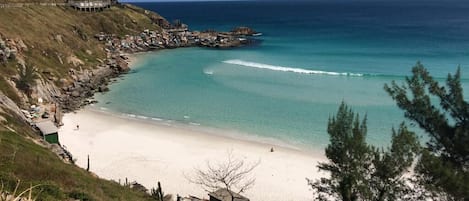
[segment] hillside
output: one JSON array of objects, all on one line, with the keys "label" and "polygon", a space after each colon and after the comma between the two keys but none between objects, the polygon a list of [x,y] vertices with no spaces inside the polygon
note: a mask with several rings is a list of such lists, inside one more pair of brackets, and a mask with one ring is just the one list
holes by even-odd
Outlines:
[{"label": "hillside", "polygon": [[0,80],[0,89],[13,99],[18,100],[5,83],[7,81],[11,84],[11,78],[18,75],[19,70],[16,63],[23,63],[36,68],[40,78],[45,80],[52,81],[56,86],[61,87],[68,84],[71,78],[69,73],[71,69],[78,71],[93,68],[107,57],[103,44],[92,37],[99,32],[111,33],[123,36],[127,34],[137,34],[145,29],[160,30],[158,26],[152,23],[150,15],[162,18],[155,14],[146,14],[132,9],[128,6],[115,6],[100,13],[88,13],[77,11],[67,7],[39,6],[16,8],[5,8],[0,11],[0,37],[9,40],[12,44],[17,46],[18,52],[17,60],[1,64],[0,72],[6,80]]},{"label": "hillside", "polygon": [[28,130],[26,125],[20,123],[13,117],[8,117],[9,122],[8,129],[4,126],[0,126],[0,181],[3,185],[3,189],[9,192],[13,192],[19,180],[20,184],[17,192],[21,192],[33,185],[41,185],[33,190],[33,197],[37,196],[37,200],[67,200],[70,198],[82,200],[151,200],[149,196],[143,192],[122,186],[116,182],[100,179],[74,165],[64,163],[54,154],[48,149],[35,143],[30,140],[35,134]]},{"label": "hillside", "polygon": [[[44,6],[32,6],[0,8],[0,55],[5,54],[0,59],[0,182],[4,185],[2,189],[12,193],[17,182],[20,181],[20,190],[24,190],[31,185],[40,184],[33,194],[39,193],[38,200],[67,200],[71,198],[82,200],[150,200],[149,196],[143,192],[122,186],[115,182],[100,179],[93,175],[71,164],[64,163],[49,147],[33,129],[26,123],[20,108],[26,109],[31,105],[38,103],[39,98],[43,98],[45,102],[54,104],[67,86],[76,84],[78,76],[103,64],[109,56],[102,41],[98,41],[94,36],[101,32],[113,34],[117,36],[137,35],[146,29],[161,31],[155,20],[167,22],[158,14],[128,5],[117,5],[103,11],[94,13],[76,11],[68,7]],[[32,2],[34,1],[7,0],[0,3]],[[12,53],[7,57],[4,52]],[[24,91],[24,85],[29,89]]]}]

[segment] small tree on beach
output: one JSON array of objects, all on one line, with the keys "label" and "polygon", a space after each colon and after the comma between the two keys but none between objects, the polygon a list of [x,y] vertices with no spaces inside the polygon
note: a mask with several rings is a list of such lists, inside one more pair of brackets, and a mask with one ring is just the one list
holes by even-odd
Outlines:
[{"label": "small tree on beach", "polygon": [[406,126],[402,124],[397,132],[393,130],[392,145],[387,150],[379,149],[366,143],[367,126],[366,125],[366,117],[361,120],[344,102],[339,107],[337,114],[329,120],[327,131],[330,137],[330,143],[326,149],[326,156],[330,162],[321,163],[317,166],[320,170],[330,173],[330,177],[317,180],[306,179],[316,195],[316,200],[341,200],[345,201],[368,200],[394,200],[403,198],[412,190],[405,183],[404,175],[412,164],[415,154],[418,150],[419,146],[417,142],[417,138],[414,133],[407,130]]},{"label": "small tree on beach", "polygon": [[212,192],[221,189],[226,189],[230,195],[232,201],[234,201],[235,197],[233,192],[239,194],[243,193],[249,189],[253,186],[255,182],[255,178],[251,175],[253,170],[260,164],[260,160],[254,163],[247,164],[243,159],[237,158],[233,156],[232,152],[228,152],[227,156],[226,161],[218,161],[214,163],[207,161],[205,169],[195,168],[195,175],[192,177],[185,177],[192,183],[200,185],[204,190],[208,192]]}]

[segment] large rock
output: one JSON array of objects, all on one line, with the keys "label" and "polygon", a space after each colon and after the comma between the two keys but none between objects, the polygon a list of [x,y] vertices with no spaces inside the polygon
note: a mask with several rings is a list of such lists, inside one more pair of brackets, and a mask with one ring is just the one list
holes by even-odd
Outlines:
[{"label": "large rock", "polygon": [[80,92],[76,90],[74,91],[70,94],[74,97],[80,97]]},{"label": "large rock", "polygon": [[19,117],[25,121],[28,121],[28,119],[26,118],[21,110],[16,103],[9,98],[0,91],[0,106],[13,112]]},{"label": "large rock", "polygon": [[61,90],[53,83],[53,79],[51,82],[50,80],[36,79],[36,84],[33,88],[33,93],[31,94],[32,98],[38,99],[39,97],[47,102],[55,102],[57,98],[57,97],[61,96]]},{"label": "large rock", "polygon": [[17,43],[17,48],[22,51],[28,51],[28,48],[23,41],[24,40],[19,39]]},{"label": "large rock", "polygon": [[243,35],[250,36],[255,34],[257,33],[259,32],[257,32],[251,28],[247,27],[237,27],[231,31],[232,34],[237,35]]}]

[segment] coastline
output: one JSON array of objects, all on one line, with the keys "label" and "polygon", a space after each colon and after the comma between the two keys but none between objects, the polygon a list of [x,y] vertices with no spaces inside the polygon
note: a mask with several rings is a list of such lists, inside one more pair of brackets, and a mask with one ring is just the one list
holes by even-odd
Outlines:
[{"label": "coastline", "polygon": [[[256,185],[245,194],[252,200],[293,200],[298,201],[311,199],[312,195],[306,182],[305,178],[318,178],[324,175],[318,172],[316,165],[321,161],[325,161],[325,157],[319,153],[315,154],[285,147],[275,147],[275,152],[269,152],[272,145],[215,135],[189,129],[179,126],[169,126],[161,124],[157,124],[105,113],[86,108],[73,113],[69,113],[64,116],[63,121],[65,125],[59,129],[61,141],[74,156],[77,165],[83,168],[87,167],[87,156],[90,155],[90,170],[103,178],[124,182],[126,178],[130,181],[136,181],[149,188],[154,187],[157,181],[161,181],[165,192],[184,196],[193,195],[206,198],[206,194],[201,187],[188,182],[187,175],[192,175],[195,167],[205,168],[206,161],[222,161],[230,150],[237,157],[241,157],[248,162],[261,161],[258,167],[253,171],[253,175],[256,179]],[[76,125],[80,125],[79,130],[76,129]]]},{"label": "coastline", "polygon": [[[178,195],[185,197],[189,195],[207,199],[207,193],[200,186],[190,183],[187,178],[195,172],[195,168],[205,168],[207,161],[216,162],[225,160],[228,152],[232,152],[235,157],[240,157],[248,163],[260,161],[259,166],[254,169],[253,175],[256,179],[255,185],[244,194],[252,200],[279,201],[296,201],[309,200],[313,197],[305,178],[316,179],[326,175],[318,171],[317,164],[326,160],[325,156],[318,150],[305,150],[283,142],[277,143],[263,139],[254,139],[247,135],[242,136],[235,132],[213,128],[205,129],[196,125],[187,124],[161,119],[141,118],[140,116],[117,113],[95,109],[85,106],[65,114],[62,120],[64,124],[59,130],[61,143],[73,156],[76,165],[86,169],[88,155],[90,159],[90,171],[103,178],[113,180],[123,184],[127,179],[129,182],[136,181],[149,189],[155,187],[158,181],[162,182],[163,190],[168,194]],[[155,51],[146,51],[124,54],[130,70],[137,68],[142,61],[141,56]],[[123,74],[111,74],[111,78]],[[272,146],[275,151],[270,153]]]}]

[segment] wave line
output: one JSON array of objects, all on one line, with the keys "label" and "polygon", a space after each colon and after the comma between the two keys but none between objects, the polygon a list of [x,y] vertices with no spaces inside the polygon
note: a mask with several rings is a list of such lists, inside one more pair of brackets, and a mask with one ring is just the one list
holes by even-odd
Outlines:
[{"label": "wave line", "polygon": [[277,71],[289,72],[305,74],[315,74],[322,75],[343,76],[348,76],[361,77],[365,75],[360,73],[340,72],[335,72],[316,70],[311,70],[300,68],[289,67],[283,66],[278,66],[266,64],[252,62],[240,60],[239,59],[235,59],[233,60],[229,60],[223,61],[223,63],[256,68]]}]

